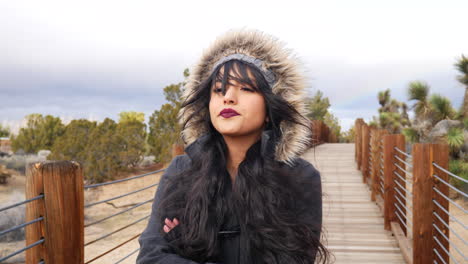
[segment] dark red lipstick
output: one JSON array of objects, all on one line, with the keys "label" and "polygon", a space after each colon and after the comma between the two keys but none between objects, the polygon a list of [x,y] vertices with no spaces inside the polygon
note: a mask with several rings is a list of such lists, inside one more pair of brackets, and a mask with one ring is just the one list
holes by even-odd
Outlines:
[{"label": "dark red lipstick", "polygon": [[233,109],[229,108],[226,108],[222,110],[219,115],[223,116],[224,118],[228,118],[239,115],[240,114]]}]

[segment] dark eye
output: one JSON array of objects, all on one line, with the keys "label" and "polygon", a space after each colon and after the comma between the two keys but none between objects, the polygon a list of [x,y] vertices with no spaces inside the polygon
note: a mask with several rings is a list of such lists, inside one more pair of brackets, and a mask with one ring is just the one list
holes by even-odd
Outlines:
[{"label": "dark eye", "polygon": [[247,87],[243,87],[240,89],[245,90],[250,92],[254,92],[254,90]]},{"label": "dark eye", "polygon": [[215,88],[214,87],[213,92],[218,93],[222,91],[222,89],[220,88]]}]

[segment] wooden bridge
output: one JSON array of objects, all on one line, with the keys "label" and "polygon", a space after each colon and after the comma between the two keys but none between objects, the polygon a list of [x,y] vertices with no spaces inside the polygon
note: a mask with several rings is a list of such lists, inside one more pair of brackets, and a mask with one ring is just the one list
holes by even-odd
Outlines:
[{"label": "wooden bridge", "polygon": [[303,158],[309,161],[321,172],[323,199],[323,223],[327,240],[327,248],[333,253],[336,263],[406,263],[397,242],[391,232],[384,229],[384,220],[383,215],[375,202],[371,201],[371,194],[366,184],[362,182],[362,174],[357,168],[354,160],[355,144],[327,143],[318,146],[304,154]]},{"label": "wooden bridge", "polygon": [[[468,259],[465,255],[468,250],[468,212],[461,203],[450,198],[449,189],[468,199],[467,194],[450,184],[449,176],[465,183],[468,181],[448,171],[448,146],[443,144],[416,143],[409,149],[402,134],[390,134],[385,130],[371,127],[358,119],[355,124],[356,132],[355,143],[324,143],[331,142],[327,128],[322,126],[314,126],[317,145],[302,156],[320,171],[322,177],[324,242],[332,254],[332,263],[407,263],[411,264],[440,263],[468,263]],[[104,263],[134,263],[139,249],[136,239],[144,228],[151,209],[152,198],[162,170],[104,183],[84,186],[82,170],[80,164],[65,161],[32,164],[28,167],[26,187],[26,200],[0,208],[0,213],[26,204],[26,223],[0,231],[0,236],[22,228],[26,229],[26,247],[12,252],[0,252],[0,263],[5,263],[24,251],[26,264],[63,263],[77,264]],[[130,200],[139,202],[124,210],[119,208],[109,216],[96,205],[112,204],[130,195]],[[83,190],[100,192],[107,189],[109,195],[95,199]],[[120,221],[111,221],[116,215]],[[111,184],[120,188],[109,189]],[[116,240],[107,240],[113,236]]]}]

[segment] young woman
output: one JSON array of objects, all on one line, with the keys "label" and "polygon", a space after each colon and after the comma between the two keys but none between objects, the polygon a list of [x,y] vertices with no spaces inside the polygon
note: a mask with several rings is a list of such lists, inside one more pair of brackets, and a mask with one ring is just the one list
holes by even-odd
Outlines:
[{"label": "young woman", "polygon": [[303,99],[304,85],[298,64],[278,40],[259,31],[245,29],[229,32],[219,38],[204,54],[199,62],[192,70],[184,92],[184,99],[180,113],[183,140],[186,144],[185,154],[176,157],[164,173],[154,199],[151,216],[147,227],[139,238],[140,249],[137,264],[169,263],[174,264],[215,263],[269,264],[278,263],[312,263],[316,261],[327,262],[329,253],[320,241],[322,222],[322,199],[320,173],[310,163],[299,157],[310,145],[310,125],[306,115]]}]

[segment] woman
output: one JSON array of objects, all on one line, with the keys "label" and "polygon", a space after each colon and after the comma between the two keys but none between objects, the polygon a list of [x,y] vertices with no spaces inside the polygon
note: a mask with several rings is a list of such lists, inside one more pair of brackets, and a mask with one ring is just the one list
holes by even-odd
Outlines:
[{"label": "woman", "polygon": [[139,238],[140,250],[137,260],[138,264],[161,263],[191,264],[198,263],[313,263],[315,259],[327,262],[328,252],[320,242],[322,223],[322,206],[320,174],[311,164],[299,157],[308,148],[310,140],[310,129],[303,102],[303,80],[293,56],[274,38],[256,30],[240,30],[229,32],[219,38],[204,54],[191,73],[184,92],[180,118],[186,155],[176,156],[163,175],[153,203],[152,213],[147,227]]}]

